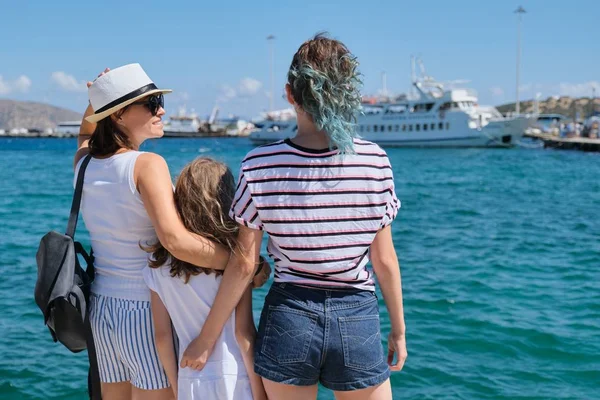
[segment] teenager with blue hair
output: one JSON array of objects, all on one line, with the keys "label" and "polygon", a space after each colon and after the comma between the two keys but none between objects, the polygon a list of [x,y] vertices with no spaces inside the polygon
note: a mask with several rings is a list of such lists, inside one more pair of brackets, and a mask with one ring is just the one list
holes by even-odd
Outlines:
[{"label": "teenager with blue hair", "polygon": [[[346,400],[362,399],[384,400],[392,399],[389,373],[401,369],[407,356],[400,273],[390,226],[401,204],[395,194],[392,170],[386,153],[376,144],[356,138],[355,123],[361,106],[360,79],[357,60],[343,43],[318,34],[299,48],[292,61],[285,90],[288,100],[297,112],[298,129],[295,137],[263,146],[250,151],[242,163],[238,185],[230,213],[240,226],[238,241],[240,249],[229,261],[230,266],[251,263],[257,258],[264,231],[269,237],[267,251],[276,264],[275,280],[265,300],[255,344],[255,372],[262,377],[268,397],[272,399],[299,400],[316,399],[319,383],[334,391],[337,399]],[[202,368],[225,323],[241,297],[251,278],[240,275],[239,279],[223,280],[201,334],[188,346],[183,362]],[[382,349],[378,299],[375,291],[375,274],[378,280],[391,321],[387,355]],[[240,268],[227,267],[224,275],[233,274]],[[374,271],[365,268],[370,260]]]}]

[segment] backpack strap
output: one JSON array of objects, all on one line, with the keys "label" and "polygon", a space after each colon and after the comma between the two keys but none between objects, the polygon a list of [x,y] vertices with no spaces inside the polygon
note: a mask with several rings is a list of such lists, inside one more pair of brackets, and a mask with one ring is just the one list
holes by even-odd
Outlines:
[{"label": "backpack strap", "polygon": [[66,232],[66,235],[74,238],[79,212],[82,195],[85,171],[92,157],[89,153],[84,159],[81,165],[79,170],[74,194],[72,202],[71,210]]},{"label": "backpack strap", "polygon": [[86,263],[86,270],[85,270],[91,281],[95,280],[95,273],[94,260],[93,249],[91,249],[89,256],[80,242],[75,241],[74,246],[75,252],[83,257]]},{"label": "backpack strap", "polygon": [[[89,362],[90,366],[88,376],[88,395],[91,400],[101,400],[101,383],[99,373],[97,356],[89,316],[89,310],[85,310],[84,325]],[[76,231],[80,207],[82,196],[85,171],[92,157],[89,153],[84,159],[79,169],[67,228],[66,235],[73,239]],[[81,254],[84,258],[87,264],[87,273],[93,281],[95,271],[93,263],[94,259],[92,250],[89,257],[80,242],[74,242],[76,254]]]},{"label": "backpack strap", "polygon": [[101,389],[101,384],[98,366],[98,363],[95,345],[89,318],[89,312],[87,312],[84,321],[84,326],[86,334],[86,339],[88,354],[90,368],[88,374],[88,395],[91,400],[102,400]]}]

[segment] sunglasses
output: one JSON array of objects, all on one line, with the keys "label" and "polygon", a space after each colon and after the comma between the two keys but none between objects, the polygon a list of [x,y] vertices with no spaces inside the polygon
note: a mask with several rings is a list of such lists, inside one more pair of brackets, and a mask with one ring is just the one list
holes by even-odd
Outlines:
[{"label": "sunglasses", "polygon": [[164,108],[164,98],[162,93],[157,95],[152,95],[148,97],[141,101],[132,103],[132,105],[143,105],[147,107],[154,117],[156,116],[160,108]]}]

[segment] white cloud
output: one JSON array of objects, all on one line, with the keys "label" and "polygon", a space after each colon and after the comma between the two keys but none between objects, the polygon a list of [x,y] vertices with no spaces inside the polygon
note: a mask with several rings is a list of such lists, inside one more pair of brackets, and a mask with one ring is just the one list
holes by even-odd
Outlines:
[{"label": "white cloud", "polygon": [[521,84],[519,87],[519,91],[522,92],[528,92],[532,90],[534,86],[532,83],[527,83],[525,84]]},{"label": "white cloud", "polygon": [[26,75],[22,75],[14,81],[9,81],[5,80],[0,74],[0,95],[5,95],[9,94],[13,92],[19,92],[24,93],[28,91],[32,85],[32,81]]},{"label": "white cloud", "polygon": [[223,85],[221,88],[220,93],[217,100],[220,102],[226,102],[236,97],[238,95],[237,94],[236,90],[232,87],[228,85]]},{"label": "white cloud", "polygon": [[5,95],[10,93],[12,91],[8,82],[4,81],[3,77],[0,74],[0,95]]},{"label": "white cloud", "polygon": [[87,91],[86,81],[77,81],[75,77],[66,73],[62,71],[57,71],[52,73],[51,77],[52,81],[58,85],[62,90],[70,92],[83,92]]},{"label": "white cloud", "polygon": [[592,97],[594,87],[597,93],[597,95],[600,90],[600,82],[596,81],[589,81],[582,83],[562,83],[558,84],[553,92],[557,94],[562,96],[579,97]]},{"label": "white cloud", "polygon": [[191,98],[189,92],[183,91],[177,91],[177,90],[170,94],[167,98],[167,102],[168,100],[169,108],[172,104],[185,105]]},{"label": "white cloud", "polygon": [[238,86],[238,91],[241,96],[252,96],[258,93],[263,86],[261,82],[253,78],[247,77],[241,80]]},{"label": "white cloud", "polygon": [[[519,95],[520,101],[530,100],[535,98],[539,93],[545,94],[546,93],[552,93],[554,90],[551,85],[547,85],[538,83],[526,83],[519,86]],[[514,96],[514,91],[509,91],[509,98]]]},{"label": "white cloud", "polygon": [[190,96],[188,92],[180,92],[178,96],[179,96],[180,99],[184,101],[188,101],[190,98]]},{"label": "white cloud", "polygon": [[503,89],[500,87],[491,87],[490,90],[491,94],[495,97],[503,97],[504,95],[504,89]]},{"label": "white cloud", "polygon": [[14,89],[17,91],[23,92],[27,92],[31,86],[32,85],[32,81],[27,76],[23,75],[21,75],[13,84]]},{"label": "white cloud", "polygon": [[587,81],[589,82],[577,83],[572,83],[564,82],[556,84],[537,84],[527,83],[520,86],[520,91],[523,96],[530,96],[532,97],[541,92],[544,96],[548,95],[553,96],[586,97],[591,97],[593,94],[593,89],[596,89],[597,94],[600,94],[600,81]]},{"label": "white cloud", "polygon": [[263,86],[262,82],[250,77],[242,78],[235,87],[228,84],[221,86],[220,92],[218,96],[217,101],[223,103],[235,99],[247,99],[256,95],[261,92]]},{"label": "white cloud", "polygon": [[448,88],[449,89],[458,89],[465,88],[471,81],[467,79],[454,79],[456,80],[452,80],[443,82],[444,87]]},{"label": "white cloud", "polygon": [[[593,89],[595,88],[597,94],[600,94],[600,81],[589,81],[587,82],[577,83],[563,82],[556,84],[543,84],[535,83],[537,84],[528,83],[524,84],[519,87],[519,90],[523,96],[534,96],[539,92],[553,96],[585,97],[591,97],[593,94]],[[494,94],[492,87],[492,94]]]}]

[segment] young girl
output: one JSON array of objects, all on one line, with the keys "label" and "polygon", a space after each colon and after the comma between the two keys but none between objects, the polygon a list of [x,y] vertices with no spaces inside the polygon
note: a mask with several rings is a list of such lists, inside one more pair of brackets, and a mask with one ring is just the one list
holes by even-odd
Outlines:
[{"label": "young girl", "polygon": [[[159,242],[148,250],[153,252],[151,263],[143,272],[144,278],[151,291],[151,307],[154,320],[156,343],[159,355],[177,399],[228,400],[258,400],[266,398],[260,378],[253,371],[253,343],[256,331],[252,319],[251,288],[247,289],[233,316],[229,318],[219,338],[214,345],[214,351],[201,371],[191,364],[178,370],[176,357],[174,349],[171,322],[179,339],[179,354],[183,355],[185,349],[199,333],[210,310],[222,278],[222,271],[198,267],[173,257]],[[233,199],[235,188],[234,179],[229,169],[223,164],[207,158],[198,158],[183,168],[176,183],[175,194],[176,207],[185,226],[189,231],[199,234],[236,252],[237,224],[226,215]]]},{"label": "young girl", "polygon": [[[308,400],[316,398],[319,383],[334,391],[337,400],[392,400],[389,371],[400,371],[407,355],[406,349],[400,273],[390,226],[400,205],[394,191],[394,179],[387,155],[378,145],[355,138],[355,118],[360,109],[359,78],[357,72],[358,61],[341,42],[320,35],[300,46],[292,61],[286,87],[287,99],[296,109],[298,126],[295,137],[260,147],[250,152],[242,163],[238,187],[230,214],[241,225],[237,241],[243,245],[243,253],[232,255],[225,273],[236,265],[246,266],[259,252],[263,231],[269,234],[268,251],[276,266],[275,281],[265,301],[255,345],[255,371],[262,377],[269,399]],[[200,361],[210,353],[212,343],[243,292],[248,277],[223,283],[200,335],[185,352],[200,355]],[[388,311],[391,325],[387,353],[383,350],[374,275],[366,266],[370,260],[378,280]]]}]

